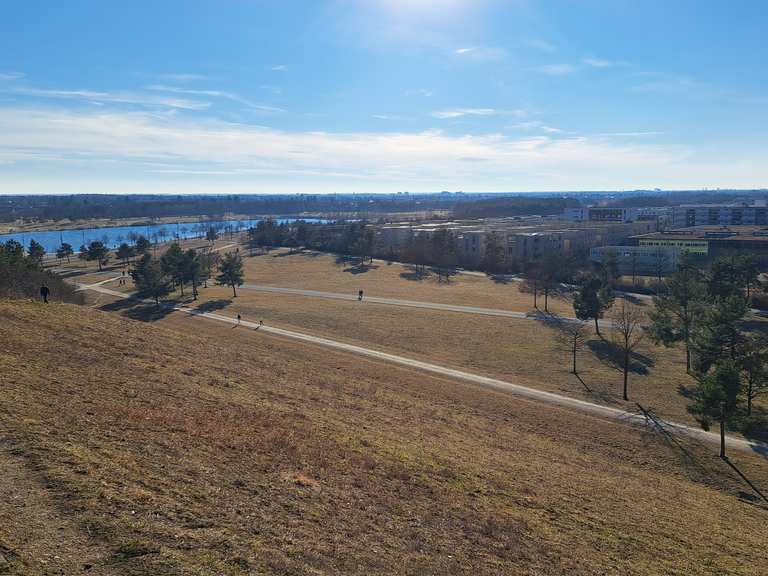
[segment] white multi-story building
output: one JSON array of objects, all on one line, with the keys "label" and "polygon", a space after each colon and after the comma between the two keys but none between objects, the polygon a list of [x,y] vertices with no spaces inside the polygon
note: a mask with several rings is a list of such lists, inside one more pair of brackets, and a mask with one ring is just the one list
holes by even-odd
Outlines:
[{"label": "white multi-story building", "polygon": [[563,218],[568,221],[587,222],[631,222],[640,220],[655,219],[664,220],[669,217],[670,209],[666,207],[631,207],[625,208],[592,206],[594,207],[572,208],[566,208],[563,214]]},{"label": "white multi-story building", "polygon": [[684,205],[673,208],[672,219],[672,225],[676,228],[699,226],[705,225],[712,226],[733,226],[746,225],[763,226],[768,225],[768,207],[752,205]]}]

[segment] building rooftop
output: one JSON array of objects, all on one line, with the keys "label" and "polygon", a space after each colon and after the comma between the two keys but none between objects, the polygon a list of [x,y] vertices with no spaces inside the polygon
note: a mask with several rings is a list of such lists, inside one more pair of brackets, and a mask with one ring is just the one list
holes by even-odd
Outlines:
[{"label": "building rooftop", "polygon": [[741,241],[764,241],[768,242],[768,227],[764,226],[720,226],[706,225],[672,230],[633,236],[634,239],[684,240],[718,240]]}]

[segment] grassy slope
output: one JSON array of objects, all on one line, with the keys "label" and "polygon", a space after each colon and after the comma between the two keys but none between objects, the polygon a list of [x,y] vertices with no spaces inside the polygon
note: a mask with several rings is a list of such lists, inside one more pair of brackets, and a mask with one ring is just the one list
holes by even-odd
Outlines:
[{"label": "grassy slope", "polygon": [[[4,451],[10,445],[55,504],[55,512],[75,530],[69,545],[92,547],[83,552],[101,573],[118,574],[393,574],[763,574],[768,564],[762,535],[767,511],[736,496],[745,486],[706,448],[689,445],[690,459],[658,438],[614,424],[475,387],[205,321],[173,315],[162,325],[135,322],[84,308],[0,302],[0,381],[4,394],[0,409],[0,433]],[[22,517],[0,529],[0,546],[12,552],[20,573],[35,573],[44,547],[57,545]],[[736,462],[757,482],[767,481],[764,463],[745,455]],[[74,574],[71,551],[46,565]],[[1,500],[0,513],[9,514],[7,501]]]},{"label": "grassy slope", "polygon": [[[680,350],[654,347],[648,341],[637,350],[639,360],[632,363],[635,371],[630,377],[630,403],[621,401],[622,374],[617,364],[601,360],[587,347],[577,357],[582,382],[570,373],[571,357],[555,340],[556,329],[536,321],[397,307],[386,305],[331,300],[240,290],[238,298],[232,299],[231,288],[214,287],[201,291],[200,306],[224,306],[221,313],[233,316],[239,313],[249,320],[262,319],[269,324],[322,336],[504,379],[525,385],[634,410],[636,401],[666,418],[695,425],[695,421],[687,411],[688,400],[678,393],[678,387],[690,386],[692,381],[685,371],[684,356]],[[607,344],[592,333],[589,344],[599,349]]]}]

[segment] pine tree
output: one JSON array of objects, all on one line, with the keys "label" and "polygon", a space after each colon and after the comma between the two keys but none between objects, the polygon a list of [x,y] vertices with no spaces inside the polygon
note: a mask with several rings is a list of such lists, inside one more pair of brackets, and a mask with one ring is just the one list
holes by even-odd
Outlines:
[{"label": "pine tree", "polygon": [[576,317],[581,320],[594,320],[596,334],[601,335],[599,328],[599,320],[612,305],[615,297],[610,286],[604,283],[602,279],[596,276],[588,276],[581,280],[580,286],[574,297],[573,306]]},{"label": "pine tree", "polygon": [[124,264],[127,265],[128,261],[135,256],[135,252],[134,248],[130,246],[126,243],[122,243],[116,251],[116,258],[123,261]]},{"label": "pine tree", "polygon": [[171,278],[176,285],[180,287],[181,296],[184,296],[184,284],[185,280],[184,267],[184,255],[178,243],[174,242],[169,246],[167,250],[162,256],[160,261],[163,273]]},{"label": "pine tree", "polygon": [[99,271],[101,271],[104,265],[106,265],[109,260],[109,250],[103,242],[99,241],[92,241],[86,249],[87,255],[86,259],[90,261],[97,260]]},{"label": "pine tree", "polygon": [[713,421],[718,421],[720,425],[720,458],[726,458],[725,434],[726,427],[736,413],[738,397],[741,390],[741,383],[739,371],[735,363],[728,359],[715,365],[713,370],[702,377],[693,403],[689,409],[696,417],[704,430],[709,430]]},{"label": "pine tree", "polygon": [[190,282],[192,286],[193,299],[196,300],[198,296],[198,286],[201,280],[202,269],[201,260],[197,252],[193,249],[189,249],[183,253],[181,264],[183,282]]},{"label": "pine tree", "polygon": [[135,242],[135,249],[138,254],[143,254],[148,252],[151,247],[151,243],[146,237],[142,236],[138,236]]},{"label": "pine tree", "polygon": [[753,401],[759,396],[768,392],[768,342],[763,334],[750,334],[742,348],[742,352],[738,362],[744,377],[745,383],[743,391],[747,401],[747,417],[752,416]]},{"label": "pine tree", "polygon": [[679,342],[683,342],[685,347],[687,372],[691,372],[691,338],[694,333],[696,323],[701,319],[706,306],[707,291],[702,273],[693,266],[683,262],[668,280],[666,293],[654,297],[654,308],[649,314],[650,323],[649,334],[652,340],[665,346],[670,347]]},{"label": "pine tree", "polygon": [[165,275],[159,262],[146,252],[137,263],[131,273],[134,282],[138,290],[138,295],[145,298],[153,298],[158,306],[161,298],[167,295],[171,292],[171,283],[169,278]]},{"label": "pine tree", "polygon": [[59,260],[66,258],[68,263],[70,262],[70,258],[74,253],[72,245],[68,243],[63,242],[57,250],[56,255]]},{"label": "pine tree", "polygon": [[38,266],[42,266],[43,259],[46,252],[43,246],[39,243],[33,239],[31,239],[27,251],[30,261],[34,263]]},{"label": "pine tree", "polygon": [[222,258],[218,268],[219,274],[216,279],[217,284],[231,286],[233,290],[233,297],[237,297],[236,287],[243,285],[244,277],[243,262],[238,252],[229,252]]},{"label": "pine tree", "polygon": [[746,340],[746,336],[742,330],[743,319],[747,312],[746,300],[740,295],[734,295],[722,300],[717,300],[709,305],[700,315],[696,325],[696,329],[692,339],[693,367],[698,373],[707,373],[712,366],[726,360],[736,362],[739,358]]}]

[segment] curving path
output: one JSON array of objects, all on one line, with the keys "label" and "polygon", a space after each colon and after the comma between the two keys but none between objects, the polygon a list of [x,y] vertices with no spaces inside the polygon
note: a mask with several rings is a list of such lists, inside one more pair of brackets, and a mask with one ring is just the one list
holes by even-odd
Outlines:
[{"label": "curving path", "polygon": [[[530,399],[560,406],[619,422],[658,429],[660,427],[664,432],[684,435],[719,446],[719,435],[686,425],[662,421],[637,413],[601,405],[492,378],[351,344],[294,331],[263,325],[253,322],[242,320],[239,325],[257,331],[284,337],[379,360],[501,390]],[[728,436],[728,448],[748,452],[756,453],[768,458],[768,444],[734,437]],[[210,312],[203,312],[197,309],[185,306],[172,306],[172,309],[197,317],[238,325],[236,318]],[[135,295],[118,292],[101,286],[85,285],[83,288],[121,298],[135,298]]]}]

